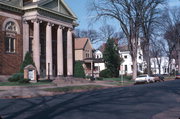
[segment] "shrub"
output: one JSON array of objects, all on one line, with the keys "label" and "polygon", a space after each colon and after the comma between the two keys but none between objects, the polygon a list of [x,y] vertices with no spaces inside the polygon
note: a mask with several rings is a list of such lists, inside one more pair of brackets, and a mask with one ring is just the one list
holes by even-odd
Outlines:
[{"label": "shrub", "polygon": [[31,65],[35,66],[33,59],[31,55],[31,53],[27,52],[25,56],[25,58],[23,62],[20,67],[20,72],[23,73],[24,72],[24,68],[28,65],[33,64]]},{"label": "shrub", "polygon": [[20,83],[24,84],[29,83],[30,79],[26,79],[22,78],[23,79],[18,80],[18,83]]},{"label": "shrub", "polygon": [[96,80],[103,80],[103,78],[101,77],[97,77]]},{"label": "shrub", "polygon": [[84,78],[85,76],[84,67],[83,69],[82,62],[81,61],[77,61],[75,62],[74,73],[74,77],[80,78]]},{"label": "shrub", "polygon": [[131,80],[132,78],[132,76],[130,75],[128,76],[123,76],[124,80]]},{"label": "shrub", "polygon": [[106,70],[102,70],[99,75],[100,77],[107,78],[111,78],[112,76],[112,74],[110,70],[108,69],[104,69]]},{"label": "shrub", "polygon": [[8,81],[11,82],[18,82],[19,80],[24,78],[24,74],[22,73],[15,73],[17,74],[11,75],[13,76],[9,78]]},{"label": "shrub", "polygon": [[85,78],[89,79],[93,76],[86,75],[88,76],[85,76]]}]

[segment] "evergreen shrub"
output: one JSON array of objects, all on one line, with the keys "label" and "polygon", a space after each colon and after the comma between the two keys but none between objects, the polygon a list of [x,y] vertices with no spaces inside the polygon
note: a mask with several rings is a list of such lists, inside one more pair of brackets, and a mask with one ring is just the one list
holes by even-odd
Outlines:
[{"label": "evergreen shrub", "polygon": [[75,62],[74,71],[74,77],[80,78],[84,78],[85,76],[84,67],[83,69],[82,62],[81,61],[77,61]]},{"label": "evergreen shrub", "polygon": [[20,71],[22,74],[24,72],[24,68],[28,65],[33,64],[31,65],[35,66],[35,64],[32,57],[30,52],[27,52],[24,59],[23,63],[21,64]]},{"label": "evergreen shrub", "polygon": [[104,69],[106,70],[102,70],[99,75],[100,77],[107,78],[111,78],[112,76],[112,74],[110,70],[108,69]]},{"label": "evergreen shrub", "polygon": [[8,81],[11,82],[18,82],[19,80],[24,78],[24,74],[22,73],[15,73],[17,74],[11,75],[13,76],[9,78]]}]

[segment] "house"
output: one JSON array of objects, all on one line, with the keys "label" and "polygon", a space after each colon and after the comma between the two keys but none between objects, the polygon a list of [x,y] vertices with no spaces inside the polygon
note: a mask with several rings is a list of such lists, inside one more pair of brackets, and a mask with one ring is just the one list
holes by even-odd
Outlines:
[{"label": "house", "polygon": [[39,76],[44,77],[50,74],[50,76],[73,76],[73,61],[74,63],[73,56],[74,56],[73,49],[73,30],[76,25],[76,19],[77,19],[75,15],[63,0],[0,0],[0,61],[0,75],[10,75],[19,71],[22,62],[26,52],[31,52]]},{"label": "house", "polygon": [[93,48],[89,39],[90,38],[75,38],[75,61],[82,61],[83,63],[83,68],[84,66],[86,76],[91,76],[93,75],[94,65],[93,67],[94,63],[93,52]]},{"label": "house", "polygon": [[[131,57],[130,52],[127,45],[122,45],[124,46],[119,46],[119,56],[123,58],[124,61],[123,62],[120,67],[120,75],[131,75],[133,72],[132,66],[133,66],[132,58]],[[99,62],[95,63],[94,67],[98,67],[99,68],[95,68],[99,70],[99,72],[105,69],[106,69],[105,64],[103,60],[103,52],[105,49],[105,44],[102,44],[102,46],[100,46],[99,50],[96,50],[94,55],[95,57],[95,59],[102,59]],[[145,61],[143,59],[143,52],[140,46],[141,45],[140,43],[140,39],[138,43],[137,56],[137,65],[138,70],[136,70],[140,73],[143,73],[145,68]]]},{"label": "house", "polygon": [[[124,61],[123,62],[120,67],[120,74],[123,75],[121,74],[131,75],[133,72],[133,64],[132,59],[130,53],[130,52],[127,45],[123,45],[125,46],[121,46],[120,45],[119,50],[120,57],[122,57]],[[140,43],[139,46],[137,50],[137,70],[139,73],[143,73],[145,68],[145,63],[143,59],[143,54],[142,50],[140,46]]]},{"label": "house", "polygon": [[94,67],[96,76],[99,77],[99,73],[103,70],[106,69],[105,64],[103,58],[103,54],[100,50],[96,50],[94,53],[94,59],[95,57],[94,63]]},{"label": "house", "polygon": [[175,59],[172,59],[171,63],[170,61],[169,63],[169,58],[167,57],[158,57],[156,58],[152,58],[150,59],[151,63],[151,66],[152,74],[167,74],[172,73],[173,69],[175,72],[176,68],[176,64]]}]

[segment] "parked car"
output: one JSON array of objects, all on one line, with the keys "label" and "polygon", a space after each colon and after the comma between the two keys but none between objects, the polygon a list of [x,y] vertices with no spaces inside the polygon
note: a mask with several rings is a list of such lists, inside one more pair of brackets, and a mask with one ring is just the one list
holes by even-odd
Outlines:
[{"label": "parked car", "polygon": [[155,74],[150,76],[154,77],[155,82],[165,81],[164,80],[164,75],[160,74]]},{"label": "parked car", "polygon": [[180,79],[180,73],[177,73],[175,77],[175,79]]},{"label": "parked car", "polygon": [[155,82],[156,78],[157,78],[159,77],[154,77],[150,76],[147,74],[142,74],[144,75],[139,75],[135,80],[136,85],[138,83],[146,83]]}]

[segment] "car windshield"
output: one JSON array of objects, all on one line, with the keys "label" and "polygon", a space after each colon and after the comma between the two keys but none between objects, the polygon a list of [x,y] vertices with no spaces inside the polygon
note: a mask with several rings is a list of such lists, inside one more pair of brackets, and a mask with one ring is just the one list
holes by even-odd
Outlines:
[{"label": "car windshield", "polygon": [[140,75],[137,77],[146,77],[146,75]]}]

